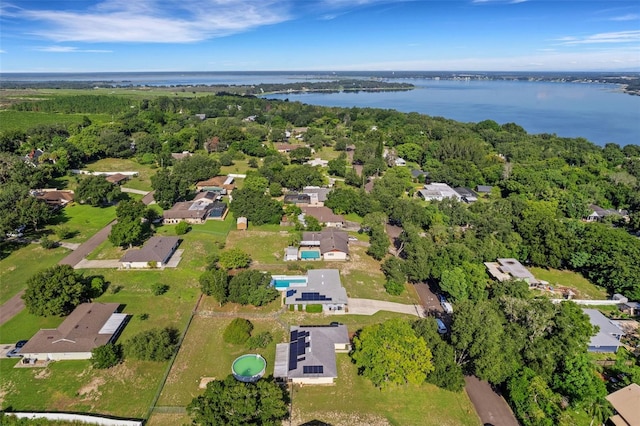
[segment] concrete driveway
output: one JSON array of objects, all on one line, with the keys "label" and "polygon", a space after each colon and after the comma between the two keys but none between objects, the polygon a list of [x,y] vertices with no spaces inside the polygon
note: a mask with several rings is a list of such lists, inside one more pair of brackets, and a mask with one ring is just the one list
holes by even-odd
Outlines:
[{"label": "concrete driveway", "polygon": [[372,315],[379,311],[386,311],[395,312],[412,315],[420,317],[424,317],[423,307],[416,305],[408,305],[399,303],[382,301],[369,299],[349,298],[348,301],[348,313],[358,315]]},{"label": "concrete driveway", "polygon": [[0,307],[0,325],[4,324],[24,309],[25,305],[22,296],[24,293],[24,289],[6,302]]},{"label": "concrete driveway", "polygon": [[519,424],[507,403],[501,395],[495,392],[487,381],[482,381],[476,377],[472,376],[466,376],[465,379],[466,384],[465,389],[479,416],[483,424],[495,426],[518,426]]}]

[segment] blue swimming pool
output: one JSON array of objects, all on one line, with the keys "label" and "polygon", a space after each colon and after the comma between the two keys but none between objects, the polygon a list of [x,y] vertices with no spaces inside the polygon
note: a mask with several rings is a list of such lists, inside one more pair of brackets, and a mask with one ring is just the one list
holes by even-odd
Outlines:
[{"label": "blue swimming pool", "polygon": [[285,289],[291,287],[299,287],[307,285],[307,278],[304,276],[273,276],[271,283],[276,289]]},{"label": "blue swimming pool", "polygon": [[301,259],[318,259],[320,258],[320,254],[319,252],[314,250],[309,250],[311,251],[302,251],[300,254]]}]

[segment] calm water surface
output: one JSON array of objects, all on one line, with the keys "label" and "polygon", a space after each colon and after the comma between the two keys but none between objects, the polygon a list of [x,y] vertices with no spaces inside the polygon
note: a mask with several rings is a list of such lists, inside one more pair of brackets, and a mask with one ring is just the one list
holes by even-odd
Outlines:
[{"label": "calm water surface", "polygon": [[563,137],[583,137],[599,145],[612,141],[621,145],[640,144],[640,96],[633,96],[621,93],[615,85],[567,83],[533,82],[422,80],[401,80],[414,84],[417,89],[404,92],[316,93],[273,95],[267,97],[326,106],[389,108],[404,112],[415,112],[448,118],[464,122],[475,122],[490,119],[500,123],[515,122],[523,127],[530,133],[553,133]]}]

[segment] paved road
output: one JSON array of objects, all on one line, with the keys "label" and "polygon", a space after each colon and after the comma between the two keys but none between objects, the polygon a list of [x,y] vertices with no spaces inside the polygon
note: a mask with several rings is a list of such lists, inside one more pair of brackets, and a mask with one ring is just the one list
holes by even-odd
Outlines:
[{"label": "paved road", "polygon": [[23,310],[25,306],[22,297],[24,290],[22,290],[6,302],[0,307],[0,325],[2,325],[11,319],[16,315]]},{"label": "paved road", "polygon": [[107,239],[113,225],[117,222],[114,220],[82,244],[74,251],[60,261],[59,264],[62,265],[66,264],[74,267],[103,242]]},{"label": "paved road", "polygon": [[413,285],[427,314],[436,316],[441,317],[444,313],[442,306],[441,306],[437,297],[430,289],[428,285],[423,283],[418,283]]},{"label": "paved road", "polygon": [[150,191],[139,190],[131,188],[121,187],[121,192],[137,194],[142,195],[147,195]]},{"label": "paved road", "polygon": [[468,376],[464,378],[466,384],[465,389],[481,420],[484,425],[503,426],[518,426],[518,423],[510,408],[502,396],[494,391],[487,381],[482,381],[476,377],[472,376]]},{"label": "paved road", "polygon": [[422,307],[418,305],[410,305],[398,303],[368,299],[350,298],[348,300],[348,314],[365,315],[372,315],[379,311],[388,311],[414,315],[420,317],[424,316]]}]

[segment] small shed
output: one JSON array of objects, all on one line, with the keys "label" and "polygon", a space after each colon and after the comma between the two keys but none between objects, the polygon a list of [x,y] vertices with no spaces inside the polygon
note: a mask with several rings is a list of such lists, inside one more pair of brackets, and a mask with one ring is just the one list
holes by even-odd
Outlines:
[{"label": "small shed", "polygon": [[237,222],[236,229],[239,230],[246,230],[248,226],[248,222],[246,217],[239,217],[238,219],[237,217]]},{"label": "small shed", "polygon": [[298,249],[295,247],[290,247],[292,246],[285,248],[285,261],[297,261],[298,259]]}]

